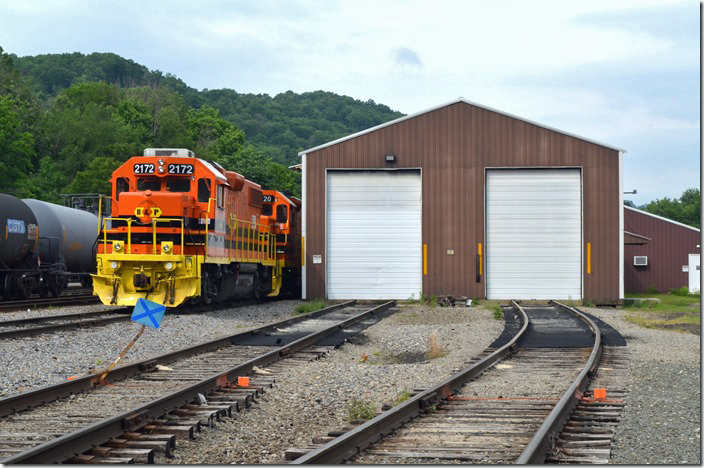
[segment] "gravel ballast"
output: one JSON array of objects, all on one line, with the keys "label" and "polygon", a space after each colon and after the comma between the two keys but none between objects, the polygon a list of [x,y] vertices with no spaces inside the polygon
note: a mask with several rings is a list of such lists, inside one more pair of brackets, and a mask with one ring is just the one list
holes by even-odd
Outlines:
[{"label": "gravel ballast", "polygon": [[627,311],[590,308],[579,308],[608,323],[625,337],[630,355],[630,372],[629,391],[625,398],[626,404],[621,421],[616,430],[615,441],[611,456],[611,463],[626,464],[701,464],[701,444],[700,440],[701,414],[700,336],[678,332],[643,328],[625,320]]},{"label": "gravel ballast", "polygon": [[[123,350],[140,329],[142,325],[129,321],[102,326],[65,331],[14,339],[0,340],[0,397],[7,396],[65,381],[72,376],[80,376],[105,369]],[[289,300],[242,306],[197,314],[189,314],[167,311],[159,329],[147,328],[119,365],[136,362],[217,338],[234,334],[269,323],[289,318],[300,301]],[[12,320],[37,316],[57,315],[110,309],[104,305],[63,307],[55,309],[4,313],[0,316],[1,320]]]},{"label": "gravel ballast", "polygon": [[[503,330],[503,322],[493,318],[492,311],[476,308],[432,308],[416,306],[401,306],[399,312],[362,332],[347,344],[320,360],[302,364],[276,375],[276,384],[250,409],[218,425],[218,429],[201,440],[181,444],[173,460],[159,460],[163,463],[214,464],[245,463],[249,464],[284,463],[283,455],[286,449],[293,447],[306,447],[312,439],[347,425],[346,405],[354,400],[375,404],[378,411],[383,403],[392,403],[402,391],[426,387],[464,367],[467,360],[483,351]],[[432,335],[448,355],[434,359],[425,358]]]},{"label": "gravel ballast", "polygon": [[[160,458],[159,463],[217,464],[242,463],[284,463],[283,454],[287,448],[308,446],[312,439],[347,425],[346,404],[355,399],[375,403],[377,411],[383,403],[391,403],[402,391],[425,387],[463,367],[465,362],[485,349],[501,332],[504,323],[493,318],[492,311],[478,308],[434,308],[402,304],[398,312],[353,338],[351,342],[318,361],[300,364],[276,375],[276,383],[252,408],[224,421],[195,441],[179,442],[174,459]],[[700,442],[700,336],[676,332],[642,328],[625,320],[625,310],[581,308],[610,324],[627,339],[631,362],[629,389],[621,422],[617,429],[611,462],[622,464],[697,464],[701,463]],[[126,322],[101,327],[60,332],[42,336],[0,341],[0,392],[5,396],[63,381],[70,375],[84,375],[92,370],[104,368],[138,332],[140,325]],[[212,339],[211,334],[230,335],[263,324],[288,318],[299,301],[278,301],[195,315],[167,313],[161,330],[148,329],[124,359],[127,364]],[[1,314],[7,320],[29,316],[98,310],[104,306],[77,306],[51,310]],[[449,354],[436,359],[427,359],[429,340],[432,335]]]}]

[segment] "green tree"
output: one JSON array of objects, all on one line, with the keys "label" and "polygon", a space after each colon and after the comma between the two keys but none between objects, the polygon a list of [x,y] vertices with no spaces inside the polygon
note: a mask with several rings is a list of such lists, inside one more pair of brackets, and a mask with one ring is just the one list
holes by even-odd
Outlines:
[{"label": "green tree", "polygon": [[22,122],[18,109],[22,107],[16,100],[7,96],[0,96],[0,175],[0,192],[17,194],[18,189],[26,183],[27,173],[32,169],[32,160],[35,156],[34,137],[30,132],[22,130]]},{"label": "green tree", "polygon": [[111,191],[111,185],[110,180],[114,171],[121,165],[121,161],[108,157],[97,157],[91,161],[86,170],[78,172],[75,177],[65,190],[69,193],[97,193],[109,195]]},{"label": "green tree", "polygon": [[695,188],[691,188],[684,191],[682,195],[679,199],[672,199],[665,197],[661,199],[657,199],[645,205],[643,209],[648,212],[689,225],[695,227],[700,228],[701,224],[701,199],[700,190]]}]

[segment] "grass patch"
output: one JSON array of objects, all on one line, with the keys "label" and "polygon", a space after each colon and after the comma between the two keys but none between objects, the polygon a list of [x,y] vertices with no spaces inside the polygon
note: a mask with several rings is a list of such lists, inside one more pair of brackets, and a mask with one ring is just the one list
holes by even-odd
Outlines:
[{"label": "grass patch", "polygon": [[500,305],[497,304],[492,307],[493,315],[493,317],[497,320],[502,320],[504,316],[503,314],[503,310],[500,306]]},{"label": "grass patch", "polygon": [[329,303],[324,299],[314,299],[299,305],[295,309],[293,315],[300,315],[309,313],[314,312],[320,310],[329,306]]},{"label": "grass patch", "polygon": [[428,349],[426,353],[426,357],[430,360],[442,357],[447,355],[447,351],[443,345],[439,341],[436,333],[434,331],[430,336],[428,340]]},{"label": "grass patch", "polygon": [[661,300],[659,304],[645,304],[637,306],[625,306],[624,309],[627,313],[626,319],[631,322],[643,327],[648,328],[671,330],[691,333],[699,335],[701,323],[700,306],[700,294],[684,295],[680,289],[676,293],[668,294],[628,294],[627,297],[638,298],[656,298]]},{"label": "grass patch", "polygon": [[369,402],[358,399],[353,399],[346,404],[345,409],[347,420],[351,423],[373,419],[375,416],[376,410],[376,406],[373,402]]},{"label": "grass patch", "polygon": [[408,390],[403,390],[397,397],[393,402],[393,406],[396,406],[408,400],[412,395],[412,393]]},{"label": "grass patch", "polygon": [[426,296],[425,295],[421,293],[420,298],[420,304],[423,305],[429,306],[433,308],[437,307],[438,304],[436,295]]}]

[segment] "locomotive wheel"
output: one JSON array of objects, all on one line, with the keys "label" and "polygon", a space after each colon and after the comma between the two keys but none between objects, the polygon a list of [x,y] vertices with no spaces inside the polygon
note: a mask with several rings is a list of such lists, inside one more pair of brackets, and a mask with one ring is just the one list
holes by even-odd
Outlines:
[{"label": "locomotive wheel", "polygon": [[42,299],[44,299],[48,297],[49,292],[49,288],[47,284],[47,280],[46,277],[42,276],[40,280],[39,289],[39,294]]},{"label": "locomotive wheel", "polygon": [[29,280],[25,281],[21,281],[21,279],[20,278],[19,285],[20,286],[18,289],[20,295],[19,299],[27,299],[31,296],[33,288],[33,281]]},{"label": "locomotive wheel", "polygon": [[9,274],[5,276],[4,287],[4,295],[7,300],[13,300],[17,299],[16,282],[16,278],[14,274]]},{"label": "locomotive wheel", "polygon": [[262,296],[261,283],[258,272],[253,275],[252,296],[255,299],[260,299]]}]

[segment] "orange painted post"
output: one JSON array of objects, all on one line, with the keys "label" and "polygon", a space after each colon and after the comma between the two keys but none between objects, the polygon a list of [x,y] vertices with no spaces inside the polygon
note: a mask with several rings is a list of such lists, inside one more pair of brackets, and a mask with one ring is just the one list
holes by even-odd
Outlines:
[{"label": "orange painted post", "polygon": [[482,243],[478,243],[478,247],[479,263],[479,274],[481,277],[482,273],[483,266],[482,251]]},{"label": "orange painted post", "polygon": [[591,274],[591,243],[587,243],[587,274]]},{"label": "orange painted post", "polygon": [[427,275],[427,244],[423,244],[423,274],[426,275]]}]

